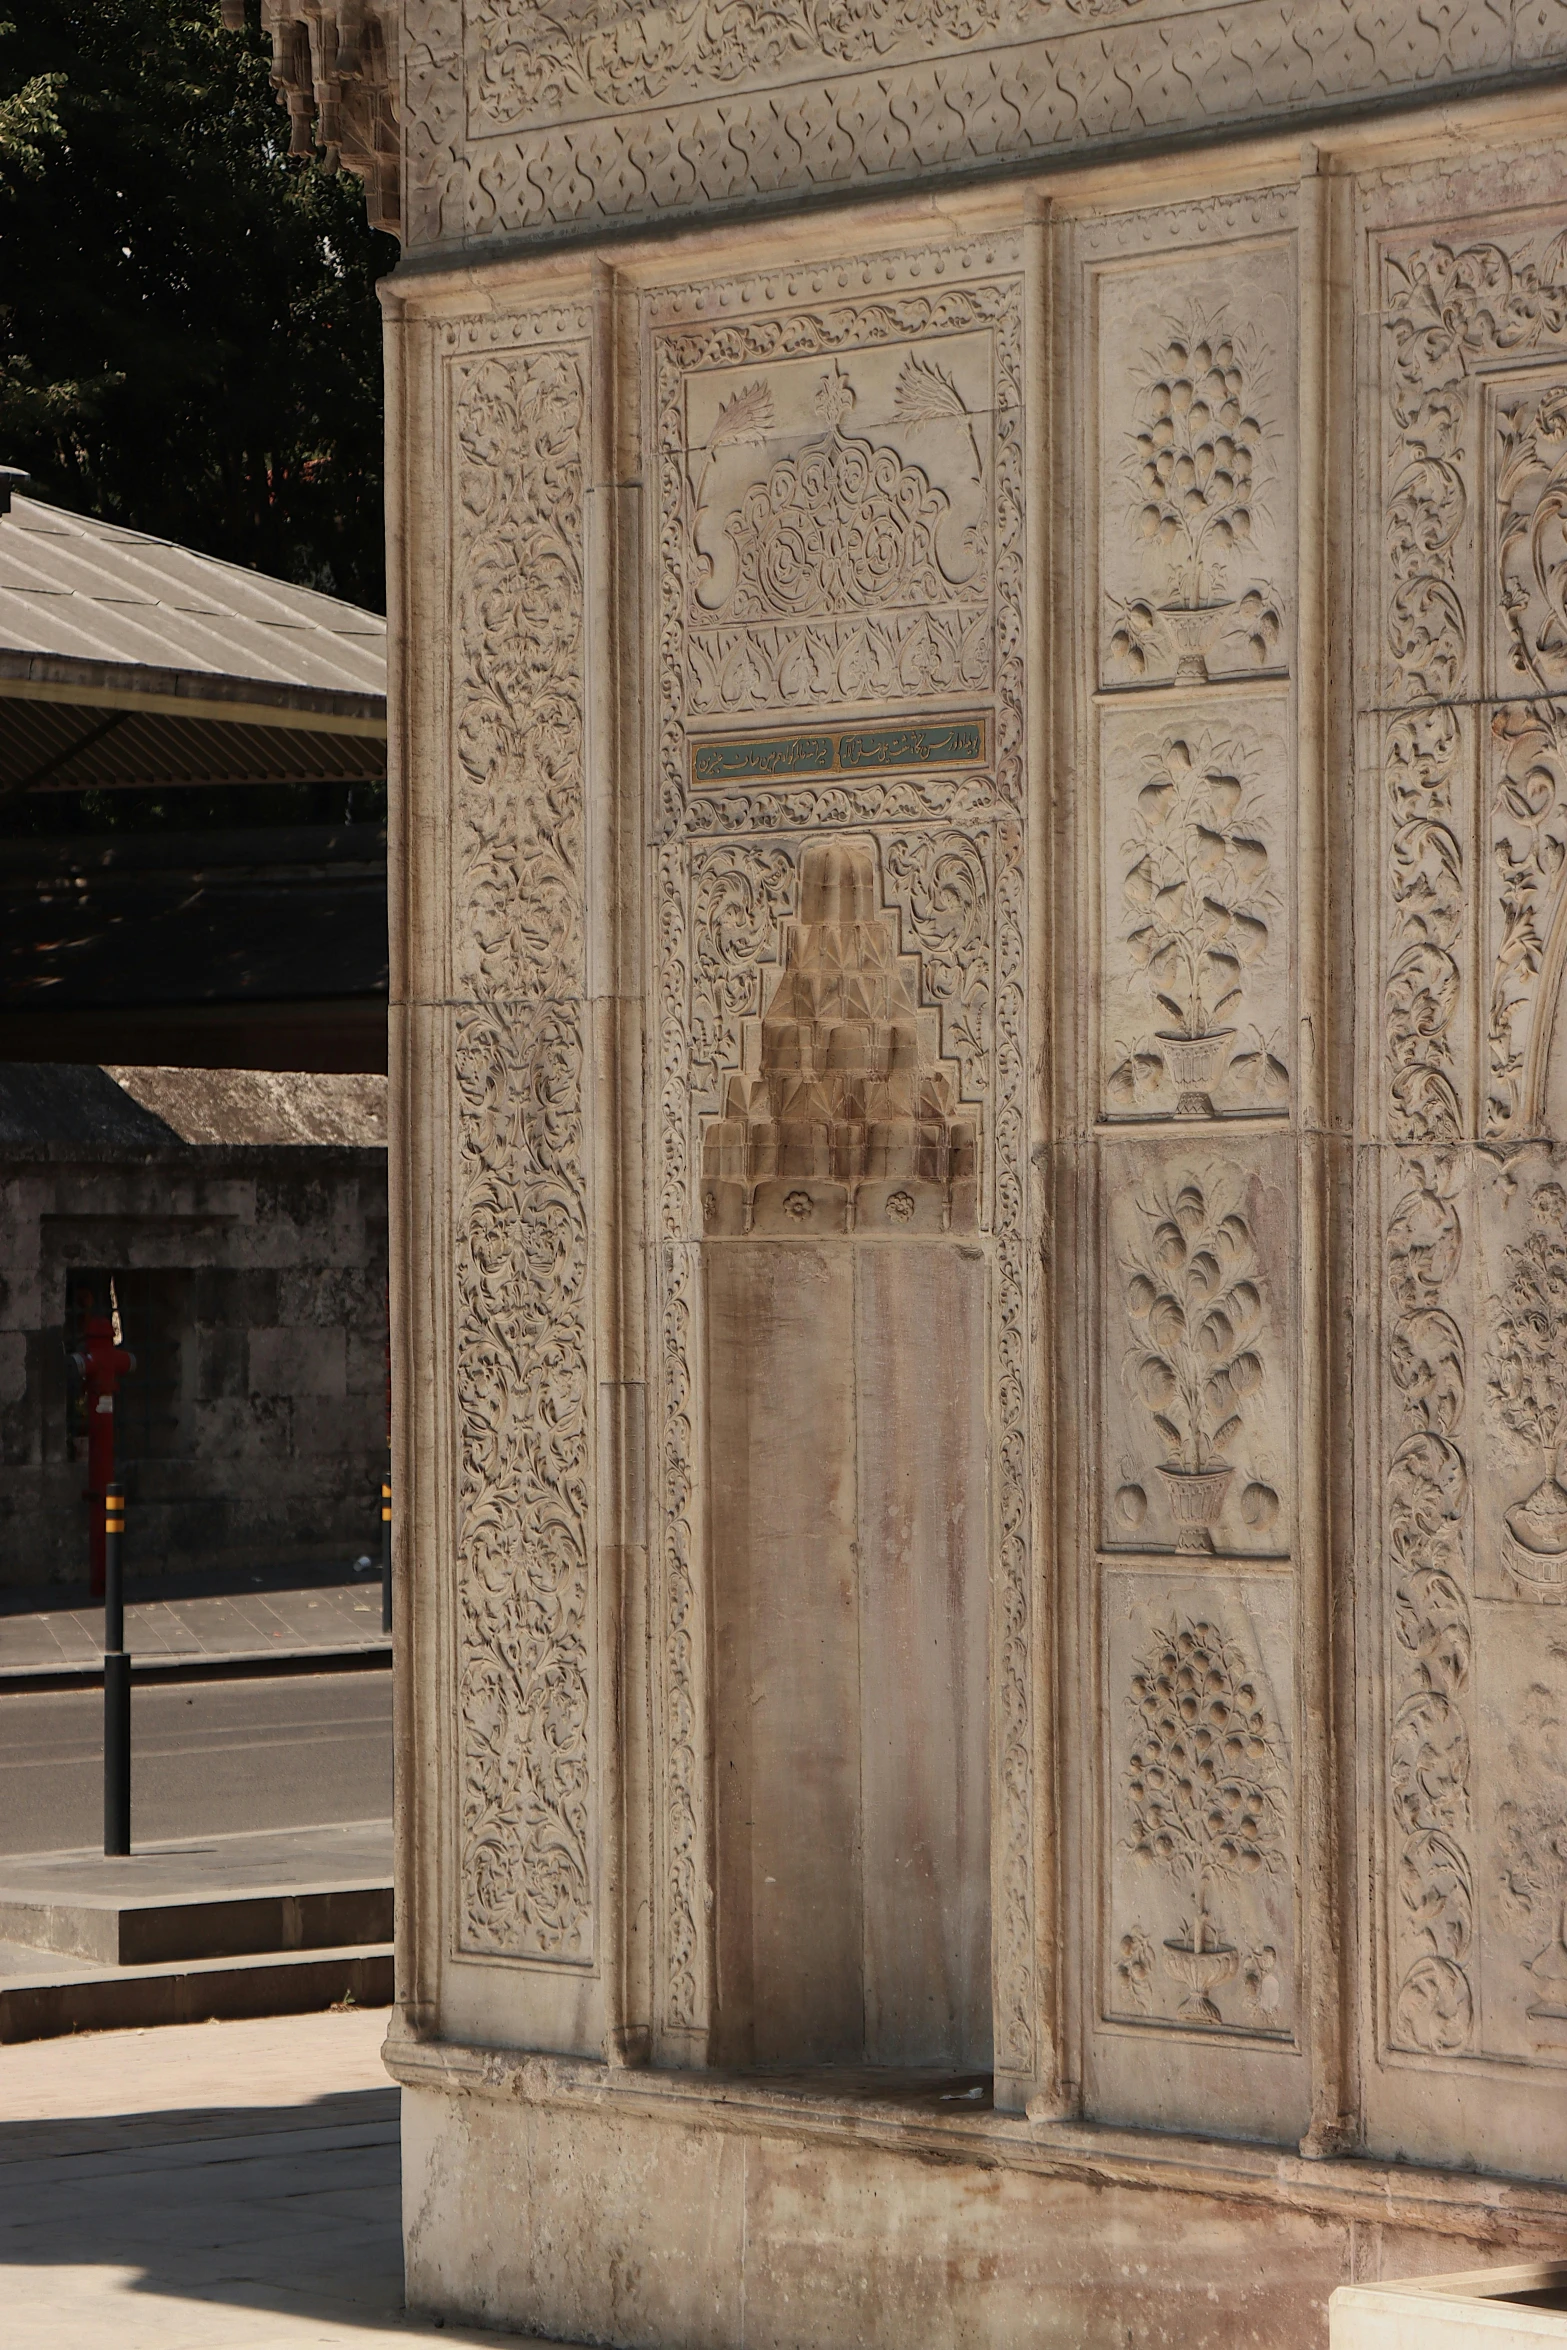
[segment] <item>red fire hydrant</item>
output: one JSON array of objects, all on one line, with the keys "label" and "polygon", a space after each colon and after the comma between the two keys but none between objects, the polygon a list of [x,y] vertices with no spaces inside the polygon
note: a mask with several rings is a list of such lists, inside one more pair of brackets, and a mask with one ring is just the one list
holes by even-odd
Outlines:
[{"label": "red fire hydrant", "polygon": [[82,1347],[70,1359],[83,1383],[88,1432],[88,1462],[90,1513],[90,1568],[92,1597],[103,1597],[105,1562],[103,1496],[114,1475],[114,1403],[120,1380],[136,1368],[134,1355],[117,1343],[111,1318],[89,1314],[84,1322]]}]

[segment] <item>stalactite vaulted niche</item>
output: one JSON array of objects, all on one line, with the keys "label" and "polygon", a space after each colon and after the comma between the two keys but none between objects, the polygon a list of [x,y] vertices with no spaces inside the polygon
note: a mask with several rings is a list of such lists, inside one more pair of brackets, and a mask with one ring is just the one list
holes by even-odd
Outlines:
[{"label": "stalactite vaulted niche", "polygon": [[990,2038],[986,1666],[985,1263],[979,1249],[953,1244],[975,1229],[976,1115],[959,1112],[956,1068],[939,1059],[939,1014],[919,1008],[919,957],[899,954],[897,912],[882,903],[875,842],[833,835],[805,846],[798,866],[799,918],[782,924],[781,968],[759,1022],[743,1023],[744,1066],[726,1074],[723,1115],[706,1126],[702,1180],[707,1318],[718,1887],[715,2047],[729,2062],[837,2061],[989,2068]]},{"label": "stalactite vaulted niche", "polygon": [[1016,248],[954,250],[938,292],[918,251],[883,264],[874,299],[789,274],[668,294],[649,307],[660,469],[659,919],[661,1054],[658,1456],[664,1501],[659,1593],[663,1721],[655,2048],[696,2061],[990,2068],[1021,2104],[1036,2055],[1031,1629],[1022,900],[1022,460]]}]

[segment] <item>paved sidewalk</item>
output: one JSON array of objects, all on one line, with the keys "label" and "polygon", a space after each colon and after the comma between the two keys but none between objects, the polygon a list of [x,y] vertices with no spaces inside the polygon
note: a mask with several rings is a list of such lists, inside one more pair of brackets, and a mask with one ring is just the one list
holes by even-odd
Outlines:
[{"label": "paved sidewalk", "polygon": [[[131,1580],[126,1615],[127,1645],[135,1667],[271,1661],[301,1657],[390,1654],[382,1632],[379,1573],[334,1567],[285,1575],[209,1576]],[[49,1676],[95,1674],[101,1665],[103,1612],[79,1592],[57,1605],[47,1593],[12,1593],[0,1598],[0,1686],[23,1687]]]},{"label": "paved sidewalk", "polygon": [[516,2338],[412,2318],[402,2308],[396,2091],[379,2063],[384,2010],[102,2034],[0,2050],[0,2345],[6,2350],[350,2350],[381,2340],[403,2344],[503,2344]]}]

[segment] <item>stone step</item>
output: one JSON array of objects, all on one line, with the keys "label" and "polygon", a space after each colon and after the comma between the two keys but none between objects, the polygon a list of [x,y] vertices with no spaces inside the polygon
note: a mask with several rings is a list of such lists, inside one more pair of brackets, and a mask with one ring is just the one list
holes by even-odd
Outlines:
[{"label": "stone step", "polygon": [[88,1894],[77,1887],[50,1895],[0,1884],[0,1940],[45,1953],[67,1955],[108,1967],[137,1967],[385,1943],[393,1931],[393,1893],[389,1883],[297,1886],[139,1896],[127,1893]]},{"label": "stone step", "polygon": [[35,1974],[0,1973],[0,2044],[85,2032],[318,2011],[348,2001],[365,2008],[390,2005],[393,1991],[393,1955],[390,1943],[363,1946],[282,1951],[270,1955],[204,1959],[181,1964],[92,1968],[57,1959],[53,1967]]}]

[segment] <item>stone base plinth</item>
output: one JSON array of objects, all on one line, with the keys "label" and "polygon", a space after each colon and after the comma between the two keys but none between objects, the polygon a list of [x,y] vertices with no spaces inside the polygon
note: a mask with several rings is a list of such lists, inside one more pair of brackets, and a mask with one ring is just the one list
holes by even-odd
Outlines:
[{"label": "stone base plinth", "polygon": [[1559,2261],[1339,2289],[1330,2302],[1330,2350],[1549,2350],[1550,2344],[1567,2345],[1567,2262]]},{"label": "stone base plinth", "polygon": [[1369,2276],[1516,2263],[1520,2249],[1567,2241],[1567,2196],[1547,2189],[1349,2161],[1311,2162],[1261,2149],[994,2114],[969,2085],[613,2071],[581,2061],[393,2042],[387,2059],[403,2083],[407,2297],[412,2308],[554,2339],[672,2350],[908,2350],[975,2344],[1080,2350],[1322,2350],[1333,2288]]}]

